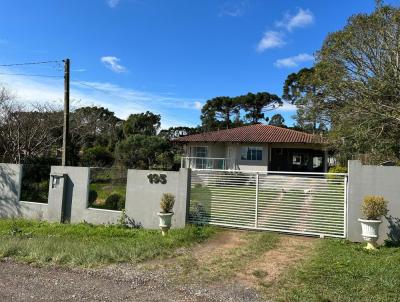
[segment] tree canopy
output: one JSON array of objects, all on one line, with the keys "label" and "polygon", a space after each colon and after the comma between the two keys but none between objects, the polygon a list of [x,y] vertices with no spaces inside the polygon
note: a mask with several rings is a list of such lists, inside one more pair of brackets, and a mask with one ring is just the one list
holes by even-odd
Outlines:
[{"label": "tree canopy", "polygon": [[285,120],[281,114],[274,114],[269,121],[269,125],[271,125],[281,127],[286,127],[285,122]]},{"label": "tree canopy", "polygon": [[126,139],[117,143],[115,155],[117,162],[128,168],[147,169],[156,167],[154,166],[166,167],[173,164],[173,155],[170,151],[170,147],[168,141],[164,138],[157,136],[150,136],[142,134],[135,134],[130,136]]},{"label": "tree canopy", "polygon": [[131,114],[123,124],[123,130],[125,137],[136,134],[151,135],[156,135],[160,127],[161,123],[161,116],[148,111],[144,112],[146,113]]},{"label": "tree canopy", "polygon": [[285,81],[283,89],[283,99],[298,107],[294,118],[297,124],[296,126],[305,131],[313,133],[318,133],[326,131],[330,121],[328,108],[325,102],[324,86],[320,76],[315,68],[304,68],[299,71],[300,72],[289,74]]},{"label": "tree canopy", "polygon": [[340,150],[342,155],[346,158],[358,153],[369,154],[371,162],[378,162],[386,160],[400,160],[400,154],[400,28],[400,9],[390,6],[383,6],[379,1],[374,12],[370,14],[358,14],[351,17],[346,25],[342,30],[329,34],[318,53],[316,69],[318,73],[322,75],[324,82],[323,92],[325,105],[330,109],[331,131],[330,137],[333,145]]},{"label": "tree canopy", "polygon": [[[207,131],[221,129],[227,129],[247,124],[254,124],[266,120],[265,112],[266,112],[277,108],[282,105],[281,99],[276,95],[265,92],[260,92],[255,94],[251,93],[235,97],[218,97],[208,100],[202,109],[201,119],[203,131]],[[241,114],[245,114],[242,118]]]}]

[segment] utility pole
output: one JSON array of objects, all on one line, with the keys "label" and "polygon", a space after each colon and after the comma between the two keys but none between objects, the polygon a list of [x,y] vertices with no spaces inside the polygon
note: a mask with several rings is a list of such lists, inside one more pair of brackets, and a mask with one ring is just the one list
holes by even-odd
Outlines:
[{"label": "utility pole", "polygon": [[70,84],[70,59],[65,59],[64,61],[63,59],[64,65],[64,114],[63,131],[63,135],[62,158],[62,166],[68,165],[69,161],[69,148],[70,150],[69,141],[69,118]]}]

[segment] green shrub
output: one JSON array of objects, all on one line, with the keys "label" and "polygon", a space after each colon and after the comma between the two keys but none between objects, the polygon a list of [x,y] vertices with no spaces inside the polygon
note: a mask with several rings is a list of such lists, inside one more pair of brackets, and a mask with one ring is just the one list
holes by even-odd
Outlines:
[{"label": "green shrub", "polygon": [[339,173],[347,173],[347,167],[341,166],[332,166],[334,167],[330,167],[328,173],[329,173],[327,176],[328,179],[334,179],[339,178],[338,176],[334,175],[328,175],[330,174]]},{"label": "green shrub", "polygon": [[380,196],[376,196],[370,195],[372,196],[366,196],[363,201],[362,205],[361,210],[363,214],[367,220],[377,220],[382,216],[386,215],[388,212],[387,205],[387,201],[385,201],[384,197]]},{"label": "green shrub", "polygon": [[105,203],[105,208],[115,210],[121,210],[125,208],[125,200],[123,196],[119,194],[114,192],[106,198]]},{"label": "green shrub", "polygon": [[50,166],[45,166],[41,165],[39,160],[39,164],[24,164],[23,167],[22,174],[21,195],[20,199],[26,201],[45,203],[49,202],[48,201],[49,184],[50,172]]},{"label": "green shrub", "polygon": [[329,172],[327,173],[347,173],[347,167],[341,166],[334,166],[329,168]]},{"label": "green shrub", "polygon": [[94,166],[99,167],[110,166],[113,164],[114,160],[113,154],[105,147],[99,146],[94,146],[96,147],[89,148],[84,150],[83,153],[82,158],[81,160],[83,165],[88,166]]},{"label": "green shrub", "polygon": [[98,197],[98,193],[94,190],[89,190],[89,205],[91,205],[96,201]]},{"label": "green shrub", "polygon": [[173,194],[169,193],[164,193],[162,196],[160,204],[161,209],[163,213],[169,213],[171,212],[175,202],[175,197]]}]

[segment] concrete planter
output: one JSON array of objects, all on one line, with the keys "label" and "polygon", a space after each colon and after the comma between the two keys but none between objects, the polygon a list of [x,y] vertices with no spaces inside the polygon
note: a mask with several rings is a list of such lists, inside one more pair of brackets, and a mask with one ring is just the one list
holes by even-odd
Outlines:
[{"label": "concrete planter", "polygon": [[165,213],[161,212],[160,212],[156,214],[160,217],[159,226],[162,232],[163,237],[168,231],[171,227],[172,222],[171,224],[172,217],[174,214],[174,212]]},{"label": "concrete planter", "polygon": [[362,231],[362,236],[363,238],[367,243],[366,249],[375,249],[377,246],[377,242],[379,235],[379,227],[382,221],[378,220],[374,220],[358,219],[361,223]]}]

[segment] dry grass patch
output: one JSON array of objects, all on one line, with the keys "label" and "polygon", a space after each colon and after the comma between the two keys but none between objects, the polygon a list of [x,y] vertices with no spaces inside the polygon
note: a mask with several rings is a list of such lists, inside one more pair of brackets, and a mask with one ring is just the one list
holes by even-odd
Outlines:
[{"label": "dry grass patch", "polygon": [[181,273],[180,275],[186,280],[192,280],[193,279],[207,282],[211,282],[222,279],[227,280],[233,279],[239,271],[243,270],[250,262],[262,255],[267,251],[274,248],[279,240],[279,235],[275,233],[263,232],[254,232],[229,230],[223,231],[215,237],[201,245],[193,247],[188,253],[179,257],[178,264],[178,268]]},{"label": "dry grass patch", "polygon": [[317,239],[297,236],[281,235],[275,248],[264,253],[264,254],[248,264],[245,268],[236,275],[237,279],[239,280],[247,286],[257,286],[261,285],[265,287],[269,287],[275,282],[290,268],[291,268],[310,256],[313,252],[315,245]]}]

